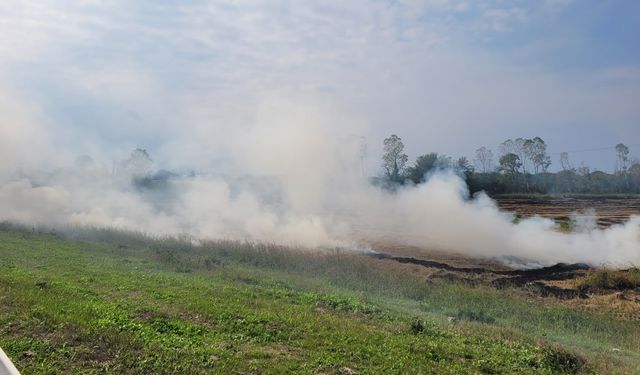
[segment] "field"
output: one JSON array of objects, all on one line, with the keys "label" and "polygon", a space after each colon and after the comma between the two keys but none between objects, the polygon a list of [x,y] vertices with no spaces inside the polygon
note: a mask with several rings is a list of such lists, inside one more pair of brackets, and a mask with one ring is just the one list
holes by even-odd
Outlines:
[{"label": "field", "polygon": [[45,233],[4,224],[0,233],[0,345],[23,373],[293,373],[324,374],[419,373],[630,373],[640,371],[640,325],[635,315],[625,315],[605,304],[585,308],[508,283],[498,288],[479,272],[478,283],[442,274],[430,278],[433,264],[414,262],[415,258],[397,259],[335,250],[322,252],[226,241],[196,243],[188,239],[158,239],[132,233],[87,229]]},{"label": "field", "polygon": [[632,215],[640,215],[640,196],[636,195],[627,196],[605,195],[582,196],[578,195],[572,196],[530,196],[507,195],[495,197],[499,207],[505,210],[514,212],[520,217],[529,217],[535,215],[550,218],[562,223],[567,223],[574,214],[582,214],[595,215],[597,219],[597,225],[602,228],[615,224],[623,223]]}]

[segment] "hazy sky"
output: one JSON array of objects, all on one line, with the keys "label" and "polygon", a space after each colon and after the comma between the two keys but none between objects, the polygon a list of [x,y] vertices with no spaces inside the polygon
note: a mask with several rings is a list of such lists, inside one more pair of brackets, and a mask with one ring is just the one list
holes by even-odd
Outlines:
[{"label": "hazy sky", "polygon": [[[614,145],[622,141],[630,146],[632,156],[640,157],[640,2],[607,0],[525,0],[267,1],[119,1],[5,0],[0,3],[0,98],[19,101],[51,132],[47,141],[78,153],[126,153],[135,146],[145,147],[169,165],[172,153],[210,151],[212,160],[225,160],[224,152],[215,153],[230,128],[237,128],[250,119],[266,97],[304,98],[336,109],[336,120],[354,124],[354,136],[365,136],[369,145],[367,166],[371,175],[375,173],[384,137],[394,132],[403,138],[411,158],[430,151],[472,157],[475,149],[484,145],[497,151],[497,145],[506,138],[541,136],[547,141],[551,153],[608,147],[612,149],[571,153],[571,161],[609,170],[614,166]],[[180,139],[199,140],[182,149]],[[557,168],[559,155],[551,155]]]}]

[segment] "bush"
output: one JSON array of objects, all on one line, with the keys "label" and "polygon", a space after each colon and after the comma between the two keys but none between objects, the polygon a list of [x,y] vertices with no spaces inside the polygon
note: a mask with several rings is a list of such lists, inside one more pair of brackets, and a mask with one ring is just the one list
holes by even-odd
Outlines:
[{"label": "bush", "polygon": [[558,347],[546,347],[543,351],[544,358],[543,361],[544,365],[555,373],[574,374],[580,373],[586,365],[584,360],[575,354]]}]

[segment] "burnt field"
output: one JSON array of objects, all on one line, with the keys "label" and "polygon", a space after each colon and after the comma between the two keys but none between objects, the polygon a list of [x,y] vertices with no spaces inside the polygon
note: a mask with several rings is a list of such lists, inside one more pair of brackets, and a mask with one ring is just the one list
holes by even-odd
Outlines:
[{"label": "burnt field", "polygon": [[[521,269],[516,258],[514,262],[503,259],[476,257],[448,252],[441,252],[413,246],[406,246],[391,241],[371,243],[375,251],[367,255],[408,272],[422,275],[428,283],[444,281],[494,288],[499,290],[516,289],[534,299],[552,299],[573,307],[585,310],[608,311],[618,316],[636,321],[640,320],[640,271],[637,264],[629,264],[626,269],[616,270],[608,269],[607,264],[567,264],[561,263],[541,268]],[[640,196],[622,197],[511,197],[496,198],[499,208],[515,213],[518,218],[537,216],[549,218],[559,223],[563,230],[571,231],[571,220],[578,215],[594,216],[598,227],[603,228],[626,222],[632,215],[640,215]]]},{"label": "burnt field", "polygon": [[615,270],[603,266],[580,263],[569,264],[561,263],[545,267],[525,269],[509,267],[502,259],[469,257],[465,255],[434,251],[416,247],[386,243],[377,243],[372,246],[377,250],[365,256],[374,259],[399,272],[415,275],[425,280],[427,284],[452,283],[466,285],[472,288],[488,288],[505,291],[510,290],[533,300],[544,301],[554,301],[580,310],[610,313],[620,318],[633,321],[640,321],[640,269],[632,265],[625,269]]},{"label": "burnt field", "polygon": [[640,196],[610,196],[600,197],[596,196],[576,197],[551,197],[547,196],[533,197],[517,197],[507,196],[494,198],[501,209],[513,212],[519,217],[539,216],[549,218],[561,223],[570,221],[573,216],[583,214],[596,216],[597,225],[602,228],[625,222],[631,215],[640,215]]}]

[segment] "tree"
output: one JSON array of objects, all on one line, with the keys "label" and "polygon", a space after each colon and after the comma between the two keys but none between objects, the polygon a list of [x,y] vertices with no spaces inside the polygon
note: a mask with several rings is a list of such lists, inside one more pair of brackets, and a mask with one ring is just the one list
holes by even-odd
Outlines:
[{"label": "tree", "polygon": [[636,161],[633,161],[628,169],[629,176],[632,187],[635,191],[636,192],[640,192],[640,162]]},{"label": "tree", "polygon": [[521,162],[519,156],[514,153],[507,153],[501,157],[499,161],[500,165],[500,170],[504,173],[511,174],[509,175],[515,176],[518,172],[521,166]]},{"label": "tree", "polygon": [[569,158],[569,154],[566,152],[562,152],[560,155],[560,163],[562,170],[566,171],[567,170],[571,170],[572,168]]},{"label": "tree", "polygon": [[439,170],[446,170],[451,169],[455,167],[452,157],[444,155],[438,155],[438,157],[435,162],[435,168]]},{"label": "tree", "polygon": [[617,160],[616,158],[616,171],[620,173],[626,172],[628,164],[629,159],[628,158],[629,150],[627,146],[621,143],[620,143],[615,146]]},{"label": "tree", "polygon": [[576,175],[574,169],[567,169],[556,173],[556,192],[561,193],[571,193],[575,191],[576,179]]},{"label": "tree", "polygon": [[550,157],[547,155],[546,150],[547,147],[544,141],[540,137],[536,137],[532,139],[526,139],[523,144],[524,154],[532,163],[536,174],[540,172],[540,171],[545,172],[551,163]]},{"label": "tree", "polygon": [[153,164],[153,161],[145,149],[136,148],[131,154],[129,158],[123,163],[124,167],[132,176],[137,177],[142,177],[147,175],[151,172],[151,168]]},{"label": "tree", "polygon": [[425,175],[436,167],[436,162],[438,159],[438,153],[430,153],[428,154],[422,155],[417,158],[413,166],[407,168],[407,178],[416,184],[423,182]]},{"label": "tree", "polygon": [[456,175],[457,174],[465,179],[465,181],[468,181],[471,175],[474,171],[474,169],[472,165],[471,165],[466,157],[461,157],[457,160],[455,168]]},{"label": "tree", "polygon": [[493,168],[492,169],[493,159],[493,152],[485,147],[484,146],[476,150],[476,157],[475,162],[478,166],[482,173],[486,173],[490,172]]},{"label": "tree", "polygon": [[518,168],[522,167],[523,173],[526,173],[526,167],[525,163],[526,159],[526,155],[525,151],[526,147],[525,144],[527,140],[522,138],[517,138],[514,140],[509,139],[505,141],[499,146],[501,154],[501,159],[508,154],[514,154],[518,156],[519,162],[519,166]]},{"label": "tree", "polygon": [[514,142],[515,146],[515,152],[514,152],[519,158],[522,169],[523,174],[527,174],[527,165],[526,161],[527,161],[526,149],[527,147],[525,145],[529,140],[522,138],[516,138]]},{"label": "tree", "polygon": [[402,173],[404,172],[405,166],[408,160],[408,156],[404,152],[404,145],[402,142],[401,138],[394,134],[383,140],[384,147],[384,151],[382,159],[383,161],[383,166],[387,179],[392,182],[402,183]]},{"label": "tree", "polygon": [[499,149],[501,156],[501,157],[506,155],[510,153],[517,154],[517,145],[513,140],[509,139],[507,139],[499,145]]}]

